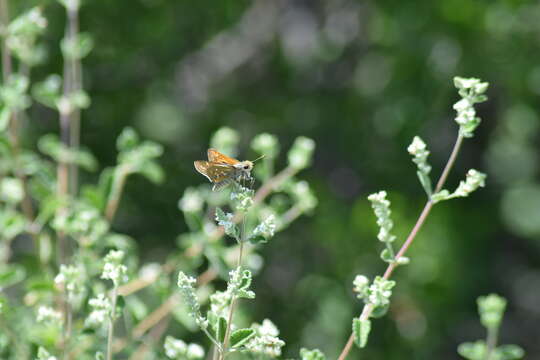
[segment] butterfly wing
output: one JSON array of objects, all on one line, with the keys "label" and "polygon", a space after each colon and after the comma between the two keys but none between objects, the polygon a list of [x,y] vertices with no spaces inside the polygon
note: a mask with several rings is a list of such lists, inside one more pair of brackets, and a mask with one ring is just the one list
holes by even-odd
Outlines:
[{"label": "butterfly wing", "polygon": [[194,161],[194,166],[197,171],[201,174],[208,178],[211,182],[212,180],[208,174],[208,170],[210,166],[210,162],[206,161]]},{"label": "butterfly wing", "polygon": [[226,179],[233,179],[233,174],[235,170],[231,165],[223,164],[221,163],[209,162],[209,166],[207,172],[208,176],[212,182],[217,183],[224,181]]},{"label": "butterfly wing", "polygon": [[207,152],[209,162],[226,164],[233,165],[238,163],[239,161],[236,159],[227,156],[212,148],[209,148]]},{"label": "butterfly wing", "polygon": [[197,171],[209,179],[211,182],[216,183],[221,182],[228,178],[232,178],[233,173],[235,169],[231,165],[213,162],[207,161],[195,161],[194,165]]}]

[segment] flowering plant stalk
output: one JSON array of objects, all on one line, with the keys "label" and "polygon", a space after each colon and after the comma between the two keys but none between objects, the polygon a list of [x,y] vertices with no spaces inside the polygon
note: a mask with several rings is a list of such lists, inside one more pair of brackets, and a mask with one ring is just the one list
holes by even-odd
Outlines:
[{"label": "flowering plant stalk", "polygon": [[468,79],[456,77],[454,83],[462,99],[453,106],[457,113],[455,120],[459,126],[457,138],[448,161],[434,189],[433,190],[429,176],[431,167],[427,161],[429,152],[425,143],[420,137],[415,137],[408,150],[417,166],[417,172],[420,182],[428,197],[427,201],[416,223],[403,244],[395,255],[391,245],[396,236],[389,234],[393,224],[390,215],[390,203],[386,198],[386,192],[382,191],[372,195],[368,198],[372,203],[380,229],[378,238],[387,245],[380,255],[388,264],[383,276],[377,276],[371,285],[365,276],[360,275],[355,278],[355,290],[365,303],[361,315],[353,320],[353,330],[338,359],[344,360],[348,355],[354,343],[361,348],[366,346],[371,329],[371,322],[370,318],[383,316],[387,311],[395,282],[389,279],[397,266],[409,263],[409,259],[405,255],[435,204],[447,200],[458,197],[465,197],[480,187],[484,186],[486,175],[474,169],[469,170],[466,177],[454,192],[443,189],[450,171],[456,160],[464,139],[472,137],[476,128],[480,123],[480,118],[476,116],[474,105],[488,99],[484,94],[488,87],[488,83],[482,82],[478,79],[472,78]]}]

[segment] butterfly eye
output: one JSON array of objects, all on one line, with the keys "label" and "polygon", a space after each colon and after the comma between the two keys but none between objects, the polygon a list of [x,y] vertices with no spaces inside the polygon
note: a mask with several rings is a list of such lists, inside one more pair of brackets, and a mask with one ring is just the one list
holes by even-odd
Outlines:
[{"label": "butterfly eye", "polygon": [[248,168],[249,170],[249,165],[244,165],[244,167],[243,168],[247,170]]}]

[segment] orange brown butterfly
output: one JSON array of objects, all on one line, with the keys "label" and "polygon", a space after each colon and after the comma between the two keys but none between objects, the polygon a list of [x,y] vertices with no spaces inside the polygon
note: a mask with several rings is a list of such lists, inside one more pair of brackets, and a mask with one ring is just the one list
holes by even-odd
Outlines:
[{"label": "orange brown butterfly", "polygon": [[207,152],[208,161],[194,161],[195,169],[210,180],[213,184],[212,191],[218,191],[226,187],[234,182],[239,182],[245,180],[254,180],[251,176],[251,171],[254,165],[254,162],[264,157],[264,155],[253,161],[246,160],[242,161],[226,156],[215,149],[210,148]]}]

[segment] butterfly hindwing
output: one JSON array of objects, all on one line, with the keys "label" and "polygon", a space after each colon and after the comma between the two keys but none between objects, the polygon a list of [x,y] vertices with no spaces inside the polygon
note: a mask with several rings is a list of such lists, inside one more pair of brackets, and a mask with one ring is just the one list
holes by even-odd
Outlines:
[{"label": "butterfly hindwing", "polygon": [[207,172],[208,176],[212,182],[217,183],[222,181],[228,178],[232,178],[232,173],[236,170],[232,166],[219,163],[210,162]]}]

